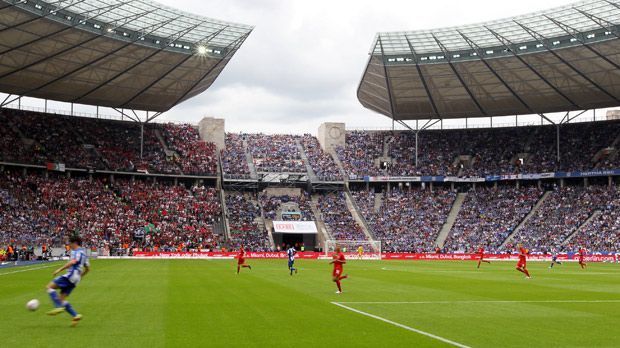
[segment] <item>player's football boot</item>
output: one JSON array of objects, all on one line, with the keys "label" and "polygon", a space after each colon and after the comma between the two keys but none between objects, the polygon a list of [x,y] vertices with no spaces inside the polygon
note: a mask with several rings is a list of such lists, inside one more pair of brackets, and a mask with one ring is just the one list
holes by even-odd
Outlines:
[{"label": "player's football boot", "polygon": [[50,316],[55,316],[59,314],[64,312],[65,311],[63,307],[57,307],[59,308],[55,308],[47,312],[46,314]]},{"label": "player's football boot", "polygon": [[75,327],[82,318],[82,315],[80,314],[78,314],[74,317],[73,318],[71,324],[72,327]]}]

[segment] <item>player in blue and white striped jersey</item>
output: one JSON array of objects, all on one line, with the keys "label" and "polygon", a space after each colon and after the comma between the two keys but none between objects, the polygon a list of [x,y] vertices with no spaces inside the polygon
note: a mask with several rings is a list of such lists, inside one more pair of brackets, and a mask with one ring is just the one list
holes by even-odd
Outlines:
[{"label": "player in blue and white striped jersey", "polygon": [[[71,252],[70,261],[60,268],[56,270],[53,274],[55,276],[64,271],[67,270],[66,274],[57,277],[47,285],[47,291],[53,303],[56,308],[46,313],[49,315],[56,315],[66,311],[72,316],[72,326],[76,326],[83,316],[77,313],[66,299],[84,276],[89,272],[90,266],[87,255],[81,245],[83,240],[77,235],[70,237],[70,244]],[[60,290],[60,297],[57,291]]]},{"label": "player in blue and white striped jersey", "polygon": [[293,271],[297,274],[297,268],[294,267],[294,264],[297,251],[296,250],[294,247],[290,247],[287,249],[288,261],[288,267],[290,271],[290,274],[292,277]]}]

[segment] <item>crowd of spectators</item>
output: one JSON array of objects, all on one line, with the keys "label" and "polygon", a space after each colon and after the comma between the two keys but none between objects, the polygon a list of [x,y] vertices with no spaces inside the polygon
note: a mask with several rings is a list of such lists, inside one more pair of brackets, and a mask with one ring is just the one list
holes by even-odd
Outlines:
[{"label": "crowd of spectators", "polygon": [[321,217],[332,237],[336,240],[366,240],[367,238],[361,226],[355,220],[347,205],[344,192],[336,192],[338,193],[319,194],[318,199],[317,206],[321,214]]},{"label": "crowd of spectators", "polygon": [[[337,148],[337,152],[347,174],[351,177],[376,176],[380,175],[403,176],[437,175],[452,176],[484,176],[489,175],[550,172],[561,170],[568,171],[615,168],[620,167],[620,156],[616,155],[615,141],[620,134],[620,121],[607,121],[606,122],[572,123],[560,125],[560,134],[561,161],[557,162],[556,125],[478,129],[425,130],[418,133],[418,155],[416,167],[415,151],[416,141],[415,134],[410,131],[349,131],[346,135],[346,146]],[[391,159],[386,166],[381,166],[379,160],[384,154]]]},{"label": "crowd of spectators", "polygon": [[[397,176],[439,175],[450,176],[480,176],[500,174],[534,173],[616,168],[620,166],[616,140],[620,137],[620,121],[603,121],[554,125],[477,129],[423,130],[418,135],[418,153],[416,166],[416,137],[412,131],[350,131],[346,133],[346,144],[335,149],[346,174],[351,178],[382,175]],[[145,124],[142,131],[140,124],[132,121],[118,121],[48,114],[8,109],[0,109],[0,160],[28,164],[64,163],[67,167],[101,169],[116,171],[147,171],[152,173],[210,175],[217,173],[217,157],[215,145],[201,140],[197,130],[193,125],[157,124]],[[250,172],[245,152],[250,151],[254,165],[259,172],[282,172],[305,173],[306,168],[301,157],[299,145],[303,147],[310,165],[320,180],[340,179],[340,170],[330,155],[322,150],[315,136],[248,134],[226,134],[226,148],[221,151],[224,174],[248,177]],[[560,131],[561,161],[557,161],[556,144],[556,129]],[[245,139],[248,144],[247,149],[243,146]],[[386,155],[385,161],[378,160]]]},{"label": "crowd of spectators", "polygon": [[597,210],[606,208],[616,194],[616,189],[603,186],[593,186],[586,187],[588,188],[572,186],[558,187],[548,195],[544,202],[534,214],[523,226],[512,239],[511,244],[521,243],[528,247],[532,252],[548,252],[554,249],[561,249],[567,238],[573,233]]},{"label": "crowd of spectators", "polygon": [[226,192],[226,205],[230,236],[228,246],[235,250],[242,246],[247,249],[253,251],[266,251],[270,250],[268,235],[264,227],[264,223],[260,223],[262,219],[260,205],[257,203],[255,195],[251,193],[235,192]]},{"label": "crowd of spectators", "polygon": [[[154,173],[207,175],[217,173],[217,161],[214,144],[201,141],[195,128],[189,125],[168,125],[145,124],[143,128],[136,122],[97,119],[40,113],[0,108],[0,160],[15,163],[42,165],[49,163],[61,163],[70,168],[78,168],[133,172],[137,171]],[[165,140],[177,156],[167,154],[157,135],[157,131],[163,133]],[[144,143],[141,149],[141,137]]]},{"label": "crowd of spectators", "polygon": [[531,210],[544,193],[536,187],[524,187],[519,189],[514,187],[482,188],[468,191],[455,222],[446,239],[443,247],[446,252],[475,252],[480,247],[484,247],[488,251],[500,251],[500,246]]},{"label": "crowd of spectators", "polygon": [[376,164],[376,159],[383,155],[384,132],[374,132],[352,131],[346,133],[345,140],[345,147],[337,146],[336,151],[345,171],[350,178],[361,178],[366,175],[378,175],[381,173]]},{"label": "crowd of spectators", "polygon": [[330,181],[341,181],[342,177],[339,168],[330,154],[329,154],[322,149],[316,137],[306,133],[302,138],[302,143],[309,163],[319,180]]},{"label": "crowd of spectators", "polygon": [[228,177],[238,177],[245,178],[249,177],[250,173],[247,157],[244,144],[244,134],[227,133],[225,137],[225,149],[221,149],[221,155],[223,170],[224,174]]},{"label": "crowd of spectators", "polygon": [[263,210],[265,218],[269,220],[276,220],[280,219],[284,221],[290,220],[305,221],[313,221],[315,218],[310,205],[311,198],[307,192],[302,191],[301,195],[297,196],[293,195],[278,195],[272,196],[265,194],[261,194],[259,197]]},{"label": "crowd of spectators", "polygon": [[213,225],[220,220],[221,210],[217,190],[201,186],[187,187],[170,183],[120,179],[111,182],[106,178],[88,178],[46,177],[32,173],[26,177],[5,171],[0,177],[0,193],[2,207],[0,217],[0,244],[38,245],[61,246],[70,234],[79,233],[84,239],[86,247],[118,249],[128,245],[146,250],[182,250],[199,247],[205,249],[219,247],[221,238],[213,233]]},{"label": "crowd of spectators", "polygon": [[176,151],[180,156],[177,162],[184,174],[193,175],[212,175],[217,173],[217,162],[216,147],[214,143],[202,141],[198,131],[194,126],[187,124],[178,125],[172,124],[167,124],[163,126],[165,139],[170,149]]},{"label": "crowd of spectators", "polygon": [[606,204],[599,206],[600,214],[585,224],[570,241],[570,244],[577,248],[582,247],[594,252],[608,253],[620,251],[620,192],[616,187],[605,191],[606,196]]},{"label": "crowd of spectators", "polygon": [[256,170],[259,172],[287,172],[302,173],[306,172],[306,168],[302,160],[297,142],[300,138],[299,136],[283,134],[267,135],[259,133],[260,134],[247,134],[246,137]]},{"label": "crowd of spectators", "polygon": [[427,189],[395,190],[383,193],[379,207],[375,211],[375,193],[371,191],[358,191],[353,194],[366,220],[375,234],[376,238],[382,241],[382,250],[386,252],[432,252],[436,247],[435,243],[440,230],[447,218],[456,196],[454,192],[449,190],[437,189],[432,192]]}]

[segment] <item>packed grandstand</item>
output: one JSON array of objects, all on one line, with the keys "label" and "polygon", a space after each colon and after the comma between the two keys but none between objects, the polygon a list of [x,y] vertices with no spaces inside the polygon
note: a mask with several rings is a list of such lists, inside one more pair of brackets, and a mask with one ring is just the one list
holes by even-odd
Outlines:
[{"label": "packed grandstand", "polygon": [[[609,253],[620,248],[620,194],[615,185],[620,125],[618,121],[579,122],[562,126],[564,156],[556,162],[552,126],[448,130],[429,130],[421,134],[420,167],[414,167],[411,158],[411,134],[407,131],[346,131],[345,145],[325,152],[314,135],[225,134],[225,147],[218,152],[215,144],[201,140],[197,127],[186,124],[149,124],[145,126],[143,156],[140,160],[139,127],[132,121],[103,120],[3,109],[0,113],[2,127],[0,196],[2,209],[0,243],[17,249],[43,245],[61,247],[67,234],[79,230],[89,247],[115,254],[126,254],[133,250],[191,251],[236,249],[242,244],[254,251],[280,250],[269,230],[274,221],[291,219],[297,212],[300,220],[316,221],[328,240],[380,240],[384,252],[470,252],[482,245],[490,251],[511,253],[520,241],[537,254],[583,246],[594,252]],[[250,177],[250,168],[257,173],[304,172],[319,182],[326,180],[336,184],[329,190],[315,191],[302,187],[289,187],[285,194],[272,193],[269,186],[247,189],[218,185],[216,178]],[[535,173],[595,173],[586,177],[546,178]],[[451,181],[414,182],[405,178],[441,177]],[[379,157],[392,159],[390,166],[379,166]],[[60,171],[48,165],[61,163],[66,167]],[[496,143],[506,144],[502,151],[497,151]],[[323,248],[318,242],[307,249]]]},{"label": "packed grandstand", "polygon": [[[229,133],[214,118],[197,125],[154,122],[161,113],[208,88],[251,32],[249,26],[193,17],[168,8],[138,13],[126,3],[111,1],[112,10],[93,0],[94,11],[76,4],[45,13],[38,1],[14,3],[15,18],[4,18],[6,28],[27,32],[42,22],[54,23],[54,34],[16,40],[1,53],[6,56],[42,52],[39,59],[2,67],[0,91],[9,93],[0,110],[0,245],[15,250],[63,246],[68,235],[78,232],[92,251],[106,255],[129,255],[138,251],[232,250],[243,246],[252,251],[276,251],[292,241],[274,229],[277,221],[309,221],[316,224],[316,239],[294,239],[295,244],[309,250],[322,250],[325,241],[379,241],[383,252],[442,253],[468,253],[483,247],[494,253],[512,253],[521,242],[534,253],[567,252],[582,246],[595,253],[610,254],[620,249],[620,195],[616,185],[620,174],[620,121],[615,112],[584,121],[576,111],[619,106],[618,55],[610,52],[620,37],[610,11],[618,6],[601,0],[560,8],[553,15],[541,13],[517,17],[508,24],[498,21],[455,29],[377,34],[357,93],[363,106],[391,118],[405,130],[346,130],[344,125],[330,125],[314,134]],[[114,108],[123,119],[75,116],[14,108],[14,101],[24,95]],[[540,124],[519,125],[498,127],[443,129],[443,119],[540,114]],[[86,40],[58,51],[46,50],[65,35],[78,34]],[[83,64],[65,67],[59,57],[71,53],[83,57]],[[117,53],[137,47],[145,52],[138,58]],[[561,111],[567,114],[557,123],[544,114]],[[45,65],[50,69],[36,81],[29,77]],[[101,61],[115,67],[114,73],[100,73]],[[85,42],[101,42],[101,52],[84,46]],[[153,111],[143,121],[133,109]],[[145,18],[124,25],[126,17]],[[116,25],[104,31],[107,21]],[[163,66],[151,71],[157,60]],[[85,72],[92,80],[79,78]],[[172,21],[182,15],[186,21]]]}]

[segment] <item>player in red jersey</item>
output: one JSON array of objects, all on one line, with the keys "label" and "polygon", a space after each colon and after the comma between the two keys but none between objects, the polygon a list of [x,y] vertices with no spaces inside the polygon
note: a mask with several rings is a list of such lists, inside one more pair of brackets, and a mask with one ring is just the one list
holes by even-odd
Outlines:
[{"label": "player in red jersey", "polygon": [[479,259],[478,261],[477,268],[479,268],[482,262],[484,262],[490,264],[491,262],[487,260],[484,260],[484,247],[481,246],[478,250],[477,254],[479,255]]},{"label": "player in red jersey", "polygon": [[585,248],[581,247],[580,247],[578,251],[579,257],[579,264],[582,269],[585,269],[586,265],[585,261],[584,260],[586,253],[587,252]]},{"label": "player in red jersey", "polygon": [[241,268],[249,268],[251,271],[251,267],[250,265],[245,263],[245,251],[242,245],[240,248],[237,256],[238,260],[237,270],[237,274],[239,274]]},{"label": "player in red jersey", "polygon": [[526,262],[528,251],[527,249],[523,248],[522,244],[518,244],[519,250],[519,259],[518,263],[516,267],[517,270],[525,274],[527,279],[531,278],[526,266]]},{"label": "player in red jersey", "polygon": [[348,275],[342,275],[343,271],[343,266],[346,262],[344,254],[341,251],[339,247],[336,247],[332,262],[329,263],[334,265],[332,276],[332,280],[336,283],[338,290],[336,293],[338,294],[342,293],[341,280],[348,278]]}]

